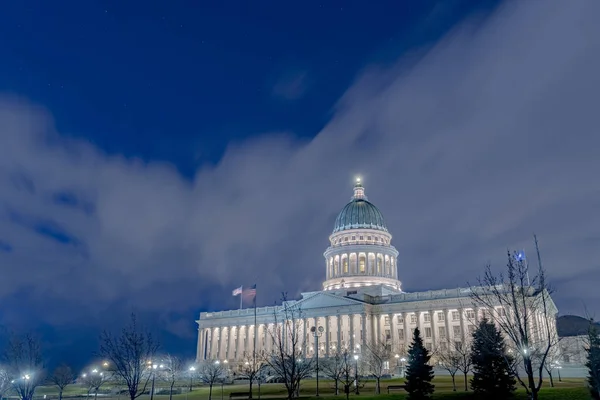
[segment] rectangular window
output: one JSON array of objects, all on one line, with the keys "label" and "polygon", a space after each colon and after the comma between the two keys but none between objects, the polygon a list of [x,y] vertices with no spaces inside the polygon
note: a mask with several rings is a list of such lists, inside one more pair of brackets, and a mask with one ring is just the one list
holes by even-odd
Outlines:
[{"label": "rectangular window", "polygon": [[446,338],[446,328],[444,327],[438,327],[439,338],[444,339]]},{"label": "rectangular window", "polygon": [[454,344],[456,350],[461,350],[462,348],[462,342],[460,341],[455,341]]},{"label": "rectangular window", "polygon": [[400,323],[404,323],[404,319],[403,315],[398,315],[397,318],[397,322]]},{"label": "rectangular window", "polygon": [[364,236],[361,235],[360,238],[361,242],[362,241],[364,240]]},{"label": "rectangular window", "polygon": [[432,336],[432,331],[431,327],[426,327],[425,330],[425,338],[431,338]]},{"label": "rectangular window", "polygon": [[438,319],[439,322],[444,322],[445,320],[445,316],[444,312],[439,312],[437,313]]},{"label": "rectangular window", "polygon": [[474,320],[475,318],[475,311],[473,310],[467,310],[467,318],[470,320]]},{"label": "rectangular window", "polygon": [[405,339],[404,334],[404,329],[398,329],[398,336],[400,340],[404,340]]},{"label": "rectangular window", "polygon": [[365,257],[360,257],[359,264],[359,272],[361,273],[365,273],[366,267],[365,269],[366,264],[365,261]]},{"label": "rectangular window", "polygon": [[452,320],[455,321],[459,321],[460,319],[460,312],[458,311],[452,311]]},{"label": "rectangular window", "polygon": [[389,316],[385,316],[384,319],[384,324],[385,326],[389,326],[390,324],[390,320]]},{"label": "rectangular window", "polygon": [[352,241],[356,240],[356,236],[352,236],[352,240],[351,238]]},{"label": "rectangular window", "polygon": [[431,322],[431,315],[428,313],[424,313],[424,322]]},{"label": "rectangular window", "polygon": [[384,361],[383,364],[383,368],[384,370],[388,370],[389,368],[389,361]]},{"label": "rectangular window", "polygon": [[389,329],[387,330],[385,330],[385,334],[386,340],[390,340],[391,338],[391,334]]},{"label": "rectangular window", "polygon": [[416,314],[411,314],[411,324],[416,324],[417,320],[417,318]]},{"label": "rectangular window", "polygon": [[453,333],[454,337],[461,337],[462,335],[461,331],[461,327],[459,326],[453,326]]}]

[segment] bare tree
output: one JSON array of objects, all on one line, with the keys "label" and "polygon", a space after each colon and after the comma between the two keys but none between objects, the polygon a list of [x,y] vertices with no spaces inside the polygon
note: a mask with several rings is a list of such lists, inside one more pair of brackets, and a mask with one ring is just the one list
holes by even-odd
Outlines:
[{"label": "bare tree", "polygon": [[184,365],[182,360],[178,357],[168,354],[161,358],[163,363],[162,377],[169,385],[169,400],[172,400],[173,390],[175,383],[183,376],[184,370]]},{"label": "bare tree", "polygon": [[453,350],[458,356],[458,365],[457,363],[458,370],[462,372],[464,379],[464,390],[468,392],[468,373],[471,372],[472,365],[471,350],[471,346],[470,342],[454,342],[452,345]]},{"label": "bare tree", "polygon": [[456,386],[455,377],[457,373],[460,369],[462,361],[462,355],[454,349],[456,348],[452,343],[448,342],[445,345],[437,349],[436,356],[438,360],[438,364],[449,373],[452,379],[453,387],[453,391],[457,391]]},{"label": "bare tree", "polygon": [[60,364],[53,372],[49,379],[49,381],[59,389],[59,400],[62,400],[64,389],[69,385],[73,383],[75,376],[72,370],[69,366],[65,364]]},{"label": "bare tree", "polygon": [[111,379],[110,373],[103,371],[99,371],[95,369],[88,373],[84,373],[81,378],[81,382],[87,389],[87,396],[88,398],[93,390],[94,394],[94,399],[97,399],[97,395],[100,388],[102,386]]},{"label": "bare tree", "polygon": [[0,399],[4,398],[4,396],[9,390],[11,386],[11,379],[7,370],[1,365],[0,366]]},{"label": "bare tree", "polygon": [[344,388],[344,392],[346,396],[346,400],[350,399],[349,398],[350,388],[353,383],[358,384],[356,380],[358,373],[357,369],[358,367],[356,360],[353,359],[353,355],[346,350],[340,353],[340,382]]},{"label": "bare tree", "polygon": [[209,385],[209,400],[212,400],[212,391],[214,384],[219,382],[225,378],[227,374],[227,371],[219,361],[212,361],[208,360],[201,364],[198,370],[198,375],[200,380],[205,384]]},{"label": "bare tree", "polygon": [[385,371],[384,366],[384,361],[389,361],[391,354],[391,349],[387,342],[386,338],[374,338],[374,339],[366,343],[363,361],[364,365],[375,379],[376,380],[375,393],[380,395],[380,380]]},{"label": "bare tree", "polygon": [[139,327],[135,315],[132,313],[130,323],[117,335],[104,331],[100,338],[100,349],[99,353],[103,359],[109,360],[112,371],[116,378],[121,380],[127,385],[130,400],[134,400],[145,392],[152,377],[152,360],[159,348],[159,344],[149,332]]},{"label": "bare tree", "polygon": [[[544,368],[548,375],[550,382],[551,387],[554,387],[554,383],[553,372],[559,368],[560,368],[560,361],[562,357],[562,354],[558,345],[553,345],[551,348],[549,353],[547,354],[546,361],[544,364]],[[542,355],[534,351],[533,354],[534,360],[540,358],[538,357]],[[559,372],[559,381],[561,381],[560,374]]]},{"label": "bare tree", "polygon": [[4,354],[5,367],[14,389],[22,400],[32,400],[34,394],[36,389],[44,380],[44,368],[41,347],[38,340],[28,333],[27,335],[21,336],[15,335],[10,338]]},{"label": "bare tree", "polygon": [[320,369],[324,374],[328,378],[335,382],[334,383],[335,395],[339,395],[339,384],[345,367],[344,358],[345,357],[344,352],[338,351],[332,355],[328,358],[324,360]]},{"label": "bare tree", "polygon": [[[523,370],[527,376],[522,380],[515,368],[514,374],[530,399],[537,400],[539,391],[543,382],[543,373],[549,352],[558,342],[556,327],[551,321],[555,321],[556,309],[550,296],[552,291],[546,279],[546,273],[542,265],[537,238],[534,236],[537,259],[537,271],[530,277],[530,265],[528,260],[519,253],[508,253],[508,259],[506,275],[502,273],[495,275],[488,264],[483,278],[479,280],[480,287],[471,287],[471,298],[476,306],[484,308],[488,312],[495,311],[491,318],[510,341],[515,350],[521,357]],[[533,354],[537,355],[534,362]]]},{"label": "bare tree", "polygon": [[273,328],[269,332],[274,348],[272,354],[268,354],[264,358],[265,363],[269,366],[278,377],[282,378],[287,391],[288,399],[290,400],[299,395],[298,394],[301,381],[309,376],[314,369],[312,359],[304,359],[302,355],[302,349],[306,347],[305,333],[300,330],[300,324],[297,322],[302,319],[302,310],[293,302],[288,302],[285,294],[282,295],[282,305],[275,308]]},{"label": "bare tree", "polygon": [[241,373],[247,376],[249,381],[249,398],[252,398],[253,387],[253,383],[257,381],[259,376],[264,371],[266,364],[262,359],[257,359],[258,355],[253,353],[252,355],[243,358],[239,368]]}]

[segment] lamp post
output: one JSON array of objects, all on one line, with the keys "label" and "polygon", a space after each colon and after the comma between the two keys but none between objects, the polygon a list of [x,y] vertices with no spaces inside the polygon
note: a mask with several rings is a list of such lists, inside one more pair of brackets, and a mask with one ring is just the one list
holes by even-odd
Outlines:
[{"label": "lamp post", "polygon": [[354,355],[355,363],[355,394],[357,395],[359,394],[358,379],[358,363],[359,355],[357,354]]},{"label": "lamp post", "polygon": [[321,326],[318,327],[314,326],[309,330],[313,333],[316,343],[316,397],[320,396],[319,395],[319,338],[322,334],[324,330],[325,329]]},{"label": "lamp post", "polygon": [[189,390],[191,393],[193,386],[193,377],[194,371],[197,369],[193,366],[191,366],[190,368],[189,366],[190,376],[190,381]]},{"label": "lamp post", "polygon": [[402,357],[400,360],[402,364],[402,377],[406,377],[405,366],[406,358]]}]

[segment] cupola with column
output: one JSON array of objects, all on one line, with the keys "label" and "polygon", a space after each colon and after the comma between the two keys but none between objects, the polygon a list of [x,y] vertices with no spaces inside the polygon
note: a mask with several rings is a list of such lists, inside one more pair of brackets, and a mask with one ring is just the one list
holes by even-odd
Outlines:
[{"label": "cupola with column", "polygon": [[398,252],[391,244],[392,235],[389,233],[382,215],[376,206],[369,202],[360,178],[357,178],[354,188],[354,194],[349,203],[345,205],[337,217],[333,231],[329,238],[331,243],[324,254],[326,262],[326,280],[323,284],[324,290],[333,290],[345,288],[354,288],[377,285],[383,285],[391,289],[401,291],[401,283],[398,279],[396,263]]}]

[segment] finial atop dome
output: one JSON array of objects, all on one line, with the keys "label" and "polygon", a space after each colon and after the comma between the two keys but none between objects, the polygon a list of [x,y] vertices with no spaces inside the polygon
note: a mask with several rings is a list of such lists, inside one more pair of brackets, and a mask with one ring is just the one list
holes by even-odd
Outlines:
[{"label": "finial atop dome", "polygon": [[353,199],[366,199],[365,191],[363,185],[362,186],[362,181],[360,177],[357,177],[355,182],[354,189],[354,194]]}]

